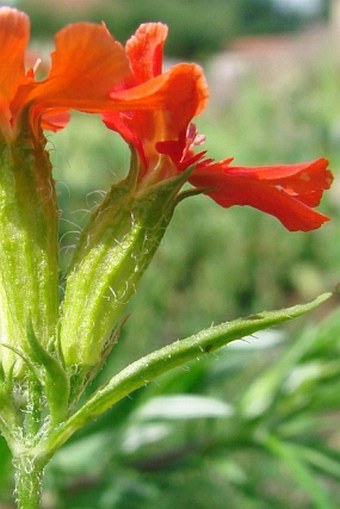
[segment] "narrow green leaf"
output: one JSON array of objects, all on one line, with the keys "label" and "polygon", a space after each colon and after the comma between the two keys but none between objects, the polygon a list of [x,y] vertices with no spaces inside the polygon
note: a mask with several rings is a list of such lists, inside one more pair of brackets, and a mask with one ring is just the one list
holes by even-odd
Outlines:
[{"label": "narrow green leaf", "polygon": [[67,421],[61,425],[49,439],[46,445],[46,455],[51,455],[78,429],[108,409],[116,403],[137,389],[147,384],[158,376],[176,367],[214,351],[234,340],[239,339],[255,332],[293,319],[310,311],[328,299],[332,295],[328,293],[320,296],[312,302],[276,311],[266,312],[211,327],[185,339],[177,341],[159,350],[155,351],[136,361],[122,370],[106,384],[97,390],[91,398]]},{"label": "narrow green leaf", "polygon": [[233,413],[233,409],[231,405],[219,399],[210,397],[191,394],[173,394],[169,395],[155,397],[149,400],[136,411],[134,417],[141,421],[157,419],[172,420],[178,420],[210,418],[223,418],[230,417]]},{"label": "narrow green leaf", "polygon": [[317,340],[317,335],[312,336],[308,330],[305,333],[301,334],[295,342],[288,349],[274,366],[271,366],[260,374],[257,379],[253,382],[245,392],[240,403],[240,410],[244,416],[251,419],[256,418],[268,410],[275,400],[279,390],[283,382],[291,373],[305,353],[311,349]]},{"label": "narrow green leaf", "polygon": [[295,448],[294,444],[290,444],[282,441],[273,436],[267,436],[262,442],[270,452],[276,456],[284,462],[288,468],[288,471],[298,484],[302,487],[313,503],[313,507],[316,509],[337,509],[338,506],[335,506],[331,500],[326,490],[317,479],[317,475],[312,472],[308,465],[299,454],[300,450]]},{"label": "narrow green leaf", "polygon": [[69,380],[65,371],[61,363],[44,349],[36,337],[30,320],[27,327],[27,336],[32,352],[34,361],[44,368],[45,376],[43,381],[41,380],[45,387],[47,400],[50,408],[52,424],[58,423],[65,418],[67,412],[69,393]]},{"label": "narrow green leaf", "polygon": [[315,449],[317,448],[308,447],[299,444],[295,444],[294,447],[300,456],[302,458],[316,468],[333,477],[340,479],[340,455],[334,451],[330,451],[325,448]]}]

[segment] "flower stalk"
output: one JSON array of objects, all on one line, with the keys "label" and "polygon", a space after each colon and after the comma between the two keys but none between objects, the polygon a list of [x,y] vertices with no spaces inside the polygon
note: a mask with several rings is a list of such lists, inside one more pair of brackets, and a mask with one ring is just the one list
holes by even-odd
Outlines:
[{"label": "flower stalk", "polygon": [[41,499],[43,476],[43,465],[33,457],[31,455],[29,451],[24,451],[13,459],[13,464],[15,472],[15,490],[14,492],[18,509],[39,509]]}]

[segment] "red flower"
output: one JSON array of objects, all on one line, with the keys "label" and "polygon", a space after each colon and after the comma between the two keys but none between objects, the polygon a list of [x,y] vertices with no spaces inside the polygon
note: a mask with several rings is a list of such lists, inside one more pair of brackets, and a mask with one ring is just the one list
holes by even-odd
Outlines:
[{"label": "red flower", "polygon": [[5,137],[14,137],[27,111],[33,129],[37,135],[39,126],[56,131],[67,123],[69,111],[73,109],[93,113],[104,113],[104,120],[107,126],[117,131],[139,153],[139,179],[142,186],[174,176],[191,166],[192,172],[189,181],[223,206],[228,207],[235,204],[253,206],[277,217],[287,228],[307,230],[316,228],[329,218],[312,209],[319,203],[323,191],[329,187],[332,180],[325,159],[298,165],[263,168],[243,168],[230,166],[231,159],[217,163],[203,158],[204,153],[194,153],[193,147],[202,141],[191,124],[192,119],[204,109],[208,95],[208,88],[201,68],[194,64],[179,64],[162,73],[162,53],[167,34],[167,27],[159,23],[142,24],[124,48],[110,35],[105,26],[86,23],[71,24],[56,35],[56,48],[52,55],[51,69],[46,79],[40,82],[34,79],[34,70],[24,71],[24,56],[29,36],[29,21],[27,15],[8,7],[2,7],[0,13],[0,130]]},{"label": "red flower", "polygon": [[[197,81],[204,81],[203,74],[198,66],[186,64],[178,65],[170,74],[164,73],[150,83],[148,79],[157,69],[147,69],[148,55],[135,54],[135,59],[139,64],[139,70],[132,88],[130,64],[124,49],[111,35],[103,24],[80,23],[68,26],[60,31],[55,38],[56,49],[52,54],[51,68],[47,78],[40,82],[35,80],[33,68],[25,73],[24,56],[29,37],[29,19],[25,14],[9,7],[2,7],[0,11],[0,129],[5,136],[13,136],[25,111],[28,111],[32,127],[36,133],[39,125],[46,129],[57,130],[64,127],[68,119],[68,113],[71,109],[92,113],[108,111],[126,111],[128,116],[131,110],[162,110],[173,101],[177,106],[180,100],[169,95],[175,89],[180,89],[185,98],[192,98],[188,103],[188,112],[184,115],[191,118],[203,108],[204,97],[194,98],[192,94],[201,93],[201,87],[197,86]],[[110,91],[121,87],[121,82],[129,84],[129,91],[121,97],[110,98]],[[183,123],[179,111],[172,108],[175,114],[172,123]],[[162,128],[159,118],[155,124],[158,130]],[[166,126],[170,136],[177,133],[169,130],[169,121]],[[194,102],[197,106],[192,109]]]},{"label": "red flower", "polygon": [[139,177],[142,186],[171,177],[192,166],[189,182],[224,207],[235,205],[249,205],[277,217],[290,230],[301,230],[305,231],[317,228],[329,219],[314,209],[319,203],[324,190],[330,187],[333,177],[327,168],[328,162],[324,159],[299,164],[249,168],[231,166],[232,157],[220,162],[204,159],[205,152],[195,153],[193,147],[202,143],[203,137],[198,135],[191,122],[194,116],[198,115],[206,105],[208,94],[207,86],[200,68],[194,65],[180,64],[162,74],[162,53],[168,29],[162,24],[149,23],[140,26],[136,33],[127,43],[125,49],[130,65],[131,71],[128,77],[113,89],[111,96],[114,103],[127,101],[132,106],[134,97],[140,100],[140,93],[150,97],[149,110],[133,108],[129,111],[108,113],[104,114],[104,121],[108,127],[120,133],[127,142],[136,149],[139,155],[140,172]]},{"label": "red flower", "polygon": [[[1,7],[0,12],[0,131],[7,137],[15,133],[23,114],[27,109],[33,129],[37,131],[37,126],[53,130],[59,129],[67,123],[69,110],[76,110],[93,113],[105,111],[122,105],[114,104],[109,95],[110,91],[129,74],[129,64],[123,48],[110,34],[105,26],[88,23],[80,23],[68,26],[59,32],[55,37],[56,48],[52,55],[51,69],[46,79],[40,82],[35,80],[33,68],[26,73],[24,63],[25,52],[29,37],[29,19],[25,14],[9,7]],[[142,101],[137,102],[138,107]]]},{"label": "red flower", "polygon": [[80,23],[68,26],[56,35],[56,48],[52,55],[52,63],[48,78],[38,83],[34,78],[34,69],[25,72],[24,62],[25,52],[29,37],[29,19],[25,14],[9,7],[1,7],[0,12],[0,129],[4,135],[10,136],[16,129],[22,115],[27,108],[34,130],[40,124],[45,128],[56,130],[64,126],[68,119],[67,112],[72,109],[91,112],[99,112],[109,107],[109,91],[129,73],[128,62],[123,48],[109,33],[105,26],[86,23]]},{"label": "red flower", "polygon": [[125,49],[130,65],[131,72],[127,79],[114,89],[111,94],[114,104],[124,104],[128,107],[133,104],[134,99],[140,102],[143,95],[146,99],[145,105],[141,107],[137,105],[129,111],[118,111],[104,114],[104,121],[108,127],[120,133],[124,139],[138,151],[140,162],[140,179],[156,181],[178,174],[178,170],[169,157],[164,157],[158,149],[157,143],[171,141],[182,150],[182,144],[186,139],[186,133],[191,120],[203,110],[206,105],[208,97],[208,88],[202,69],[197,65],[184,63],[173,66],[169,71],[162,73],[162,64],[163,48],[167,34],[167,27],[160,23],[148,23],[140,26],[135,34],[127,43]]}]

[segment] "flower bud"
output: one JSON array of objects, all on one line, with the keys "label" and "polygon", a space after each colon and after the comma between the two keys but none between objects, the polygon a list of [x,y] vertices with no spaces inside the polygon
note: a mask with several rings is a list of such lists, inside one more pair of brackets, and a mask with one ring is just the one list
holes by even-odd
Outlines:
[{"label": "flower bud", "polygon": [[55,336],[58,306],[58,266],[57,262],[58,244],[57,236],[58,216],[54,186],[48,154],[44,149],[44,138],[39,139],[33,138],[28,127],[21,130],[16,139],[0,139],[0,146],[0,288],[0,362],[5,373],[9,372],[15,363],[14,373],[18,376],[22,374],[25,364],[21,356],[12,349],[29,355],[30,351],[26,327],[30,320],[42,345],[47,347]]},{"label": "flower bud", "polygon": [[179,199],[178,192],[186,178],[186,173],[142,190],[138,188],[136,172],[133,167],[128,177],[123,181],[113,186],[92,217],[88,226],[82,233],[79,244],[76,249],[67,280],[60,327],[62,352],[67,366],[76,365],[80,368],[90,369],[100,363],[108,342],[129,299],[135,293],[137,284],[152,258],[171,219],[173,211]]}]

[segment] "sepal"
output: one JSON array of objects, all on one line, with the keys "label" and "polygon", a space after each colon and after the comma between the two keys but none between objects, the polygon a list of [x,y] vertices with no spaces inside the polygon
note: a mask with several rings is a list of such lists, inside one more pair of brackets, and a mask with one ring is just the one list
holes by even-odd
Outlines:
[{"label": "sepal", "polygon": [[13,389],[14,385],[13,374],[13,368],[6,373],[5,372],[1,364],[0,365],[0,429],[9,444],[10,444],[14,433],[18,426],[18,422],[17,415],[13,399]]},{"label": "sepal", "polygon": [[153,257],[162,239],[179,199],[179,192],[188,175],[184,173],[178,176],[145,188],[139,186],[136,167],[133,162],[130,173],[125,180],[113,186],[92,217],[87,227],[82,233],[68,274],[60,324],[61,344],[67,367],[76,366],[89,371],[101,361],[103,348],[118,322],[127,303],[135,292],[140,279]]},{"label": "sepal", "polygon": [[72,370],[70,388],[70,410],[72,410],[77,403],[82,394],[87,387],[96,377],[105,364],[112,351],[112,350],[118,341],[123,327],[129,317],[127,315],[113,332],[103,346],[100,359],[91,369],[85,368],[77,368]]},{"label": "sepal", "polygon": [[[16,139],[6,140],[0,138],[0,316],[0,342],[8,344],[25,352],[29,351],[26,330],[26,321],[30,316],[41,341],[46,345],[54,340],[58,307],[58,212],[53,178],[48,154],[45,150],[45,140],[42,134],[38,140],[33,137],[27,120],[22,119],[22,127]],[[14,376],[18,379],[24,379],[26,366],[16,354],[7,349],[0,349],[0,360],[6,373],[15,365]]]},{"label": "sepal", "polygon": [[58,424],[66,418],[68,411],[70,388],[69,378],[60,359],[53,356],[45,349],[36,337],[32,323],[29,319],[27,326],[27,336],[31,352],[31,357],[33,361],[40,369],[41,374],[39,380],[44,388],[50,410],[51,422],[52,425]]}]

